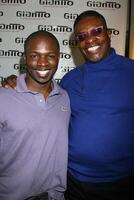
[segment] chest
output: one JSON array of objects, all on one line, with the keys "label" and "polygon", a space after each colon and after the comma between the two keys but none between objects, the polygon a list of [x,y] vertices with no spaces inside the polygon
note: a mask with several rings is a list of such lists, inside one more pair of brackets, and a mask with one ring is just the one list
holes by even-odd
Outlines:
[{"label": "chest", "polygon": [[99,71],[101,72],[92,72],[81,77],[81,81],[75,80],[73,82],[72,87],[68,88],[68,92],[70,97],[72,109],[83,108],[87,108],[93,106],[100,107],[127,108],[134,108],[134,94],[133,90],[134,80],[133,76],[127,76],[123,70],[123,72],[121,71],[120,73],[116,72],[111,73],[111,71],[103,72]]}]

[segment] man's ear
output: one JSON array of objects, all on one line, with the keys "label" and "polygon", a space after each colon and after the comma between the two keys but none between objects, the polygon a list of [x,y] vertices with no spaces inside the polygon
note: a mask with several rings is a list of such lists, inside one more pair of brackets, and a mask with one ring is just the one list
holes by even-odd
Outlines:
[{"label": "man's ear", "polygon": [[24,63],[26,60],[26,56],[24,52],[22,56]]}]

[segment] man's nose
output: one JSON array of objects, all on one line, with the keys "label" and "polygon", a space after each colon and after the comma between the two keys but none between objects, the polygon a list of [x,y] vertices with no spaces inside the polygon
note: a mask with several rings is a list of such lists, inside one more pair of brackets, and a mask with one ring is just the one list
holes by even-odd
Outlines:
[{"label": "man's nose", "polygon": [[91,32],[87,33],[85,41],[86,39],[87,42],[91,42],[96,40],[96,36],[95,36],[91,34],[89,33]]},{"label": "man's nose", "polygon": [[43,65],[44,66],[48,64],[48,60],[46,56],[42,56],[40,57],[39,58],[38,63],[39,65]]}]

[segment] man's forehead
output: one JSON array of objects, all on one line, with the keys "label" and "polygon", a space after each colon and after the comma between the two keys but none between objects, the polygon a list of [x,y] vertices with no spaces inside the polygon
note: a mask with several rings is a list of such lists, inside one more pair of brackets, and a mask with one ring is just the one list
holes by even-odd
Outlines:
[{"label": "man's forehead", "polygon": [[104,22],[99,18],[95,16],[86,16],[86,17],[80,20],[76,25],[74,31],[77,32],[77,30],[82,29],[89,28],[87,27],[91,28],[89,27],[105,26]]}]

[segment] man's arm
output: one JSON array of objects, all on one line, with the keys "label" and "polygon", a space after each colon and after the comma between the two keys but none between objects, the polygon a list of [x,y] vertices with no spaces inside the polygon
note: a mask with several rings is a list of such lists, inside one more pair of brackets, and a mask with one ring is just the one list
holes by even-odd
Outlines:
[{"label": "man's arm", "polygon": [[2,81],[1,83],[2,87],[6,88],[13,87],[11,88],[16,89],[16,82],[17,76],[15,75],[11,75],[9,76]]}]

